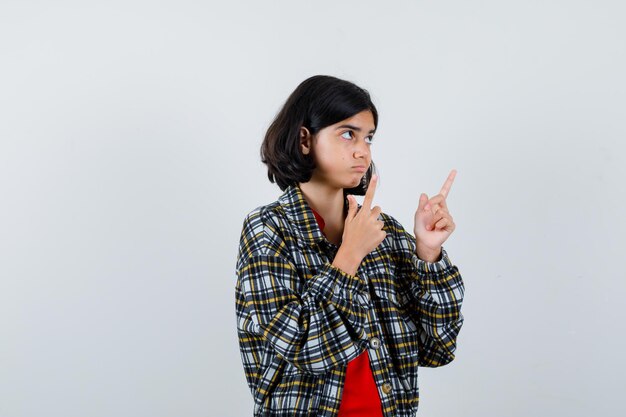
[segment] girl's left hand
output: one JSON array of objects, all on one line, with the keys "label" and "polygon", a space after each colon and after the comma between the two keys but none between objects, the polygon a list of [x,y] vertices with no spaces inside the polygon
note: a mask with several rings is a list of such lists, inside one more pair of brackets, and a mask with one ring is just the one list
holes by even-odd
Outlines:
[{"label": "girl's left hand", "polygon": [[440,250],[442,245],[455,229],[455,224],[452,217],[449,212],[446,201],[449,191],[456,175],[456,170],[452,169],[440,192],[440,193],[429,199],[427,195],[423,192],[420,196],[418,207],[414,219],[415,220],[414,233],[416,241],[418,256],[422,259],[433,258],[429,261],[439,258]]}]

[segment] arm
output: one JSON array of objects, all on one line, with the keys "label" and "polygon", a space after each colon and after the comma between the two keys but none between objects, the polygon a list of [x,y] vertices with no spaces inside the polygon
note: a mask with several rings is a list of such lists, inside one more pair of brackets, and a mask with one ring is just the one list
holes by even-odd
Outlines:
[{"label": "arm", "polygon": [[456,347],[456,339],[463,323],[463,317],[461,309],[464,293],[464,283],[457,267],[452,264],[444,248],[442,246],[440,258],[437,262],[428,262],[419,258],[416,253],[416,240],[414,236],[407,232],[398,221],[389,216],[392,225],[391,229],[395,235],[394,244],[394,256],[396,267],[396,276],[402,286],[409,289],[405,292],[411,296],[413,309],[412,316],[418,328],[419,342],[419,366],[436,367],[445,365],[453,360]]},{"label": "arm", "polygon": [[365,284],[360,277],[345,272],[327,261],[319,269],[316,275],[309,277],[300,277],[278,228],[272,224],[271,219],[263,220],[260,213],[245,217],[237,262],[237,296],[236,311],[239,323],[246,323],[239,327],[240,340],[247,335],[260,338],[267,343],[285,360],[304,372],[315,374],[322,374],[333,368],[346,363],[358,356],[364,348],[359,339],[366,343],[364,330],[367,303]]}]

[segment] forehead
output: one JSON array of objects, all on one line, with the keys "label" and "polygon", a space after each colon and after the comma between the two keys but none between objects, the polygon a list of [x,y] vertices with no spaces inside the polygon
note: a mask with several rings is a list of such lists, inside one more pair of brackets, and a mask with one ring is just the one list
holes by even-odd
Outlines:
[{"label": "forehead", "polygon": [[363,132],[373,133],[376,128],[374,124],[374,120],[373,115],[370,110],[365,110],[358,113],[331,126],[335,129],[341,128],[342,126],[349,125],[348,127],[354,128]]}]

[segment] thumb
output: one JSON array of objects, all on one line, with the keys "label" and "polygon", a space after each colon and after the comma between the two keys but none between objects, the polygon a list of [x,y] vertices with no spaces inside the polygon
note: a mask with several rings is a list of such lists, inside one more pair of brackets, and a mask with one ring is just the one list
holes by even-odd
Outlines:
[{"label": "thumb", "polygon": [[428,201],[428,197],[427,194],[423,193],[420,195],[418,207],[418,211],[423,211],[425,206]]},{"label": "thumb", "polygon": [[357,204],[355,199],[353,195],[348,195],[347,198],[348,198],[349,206],[347,216],[346,215],[346,220],[351,220],[353,219],[356,213],[357,209]]}]

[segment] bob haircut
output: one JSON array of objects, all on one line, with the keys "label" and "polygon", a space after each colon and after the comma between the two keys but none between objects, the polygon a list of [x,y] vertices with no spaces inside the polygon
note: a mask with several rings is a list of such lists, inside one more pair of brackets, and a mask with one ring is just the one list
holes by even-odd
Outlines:
[{"label": "bob haircut", "polygon": [[[325,75],[315,75],[303,81],[291,94],[267,130],[261,148],[261,161],[267,165],[269,182],[276,183],[284,191],[288,186],[303,182],[308,182],[311,178],[316,165],[312,155],[303,155],[300,145],[300,130],[303,125],[313,136],[324,128],[348,118],[364,110],[371,110],[376,128],[378,124],[378,112],[371,100],[369,92],[348,81]],[[365,195],[372,176],[377,170],[372,160],[360,184],[353,188],[344,189],[344,198],[347,206],[347,194]]]}]

